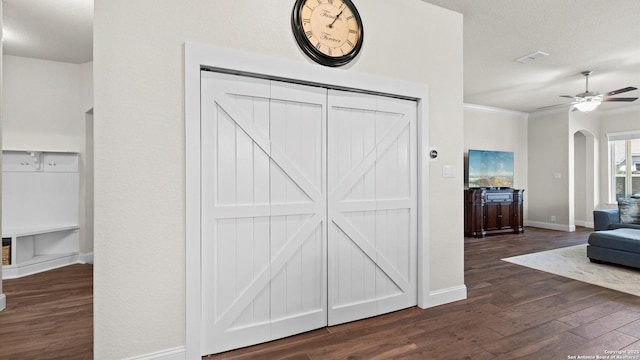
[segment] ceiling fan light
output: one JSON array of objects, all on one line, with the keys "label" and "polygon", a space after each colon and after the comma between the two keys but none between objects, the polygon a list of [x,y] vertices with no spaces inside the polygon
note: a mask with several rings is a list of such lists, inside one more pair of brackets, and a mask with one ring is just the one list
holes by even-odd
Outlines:
[{"label": "ceiling fan light", "polygon": [[599,99],[594,99],[592,100],[588,100],[580,102],[574,105],[574,108],[582,112],[589,112],[594,110],[601,104],[601,100]]}]

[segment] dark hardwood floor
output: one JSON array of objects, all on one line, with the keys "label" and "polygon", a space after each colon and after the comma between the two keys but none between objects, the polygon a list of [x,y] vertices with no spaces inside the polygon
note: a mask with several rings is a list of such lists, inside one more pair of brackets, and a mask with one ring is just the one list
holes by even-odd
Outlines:
[{"label": "dark hardwood floor", "polygon": [[[585,243],[590,230],[580,228],[573,233],[527,228],[524,234],[496,236],[483,239],[465,239],[465,281],[469,299],[428,309],[411,308],[382,316],[314,331],[265,344],[258,345],[205,358],[210,359],[519,359],[568,359],[570,355],[587,356],[605,355],[606,351],[625,350],[626,359],[640,359],[640,355],[633,351],[640,350],[640,298],[501,261],[505,257]],[[0,359],[92,359],[93,322],[92,307],[92,265],[74,265],[40,274],[3,282],[8,307],[0,313]]]},{"label": "dark hardwood floor", "polygon": [[93,359],[93,265],[71,265],[65,267],[16,279],[3,281],[3,291],[7,298],[7,308],[0,312],[0,359]]},{"label": "dark hardwood floor", "polygon": [[482,239],[465,238],[465,281],[469,299],[424,310],[412,308],[381,316],[342,325],[317,330],[273,342],[206,357],[204,359],[486,359],[568,359],[572,356],[585,358],[610,355],[615,358],[611,351],[622,350],[627,359],[640,359],[640,297],[630,295],[505,262],[501,258],[585,243],[591,229],[580,228],[573,233],[527,228],[524,234],[495,236]]}]

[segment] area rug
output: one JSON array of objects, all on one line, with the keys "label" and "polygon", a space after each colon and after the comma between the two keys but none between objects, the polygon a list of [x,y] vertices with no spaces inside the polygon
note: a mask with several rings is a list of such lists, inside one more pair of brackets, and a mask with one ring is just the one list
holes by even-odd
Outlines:
[{"label": "area rug", "polygon": [[586,244],[523,255],[507,258],[501,260],[558,275],[580,281],[635,295],[640,297],[640,270],[636,270],[612,265],[591,263],[586,254]]}]

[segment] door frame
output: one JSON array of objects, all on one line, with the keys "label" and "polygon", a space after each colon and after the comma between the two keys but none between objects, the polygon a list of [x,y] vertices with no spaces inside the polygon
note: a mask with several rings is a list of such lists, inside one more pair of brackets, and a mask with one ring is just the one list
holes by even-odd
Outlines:
[{"label": "door frame", "polygon": [[322,67],[315,64],[305,63],[208,45],[185,43],[184,52],[185,104],[185,155],[186,159],[185,178],[185,224],[185,307],[186,359],[199,359],[201,346],[201,284],[200,211],[201,207],[200,178],[200,101],[200,76],[203,69],[310,85],[318,85],[329,88],[404,98],[417,101],[417,161],[418,203],[417,210],[418,226],[417,283],[418,307],[425,308],[442,303],[430,292],[430,271],[429,194],[429,110],[428,106],[429,92],[426,84],[401,80],[337,68]]}]

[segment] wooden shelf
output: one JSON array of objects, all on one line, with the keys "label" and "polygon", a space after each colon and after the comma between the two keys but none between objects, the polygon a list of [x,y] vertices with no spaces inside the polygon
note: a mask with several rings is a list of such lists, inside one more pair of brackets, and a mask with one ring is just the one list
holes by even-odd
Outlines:
[{"label": "wooden shelf", "polygon": [[10,264],[3,266],[3,278],[15,278],[79,262],[79,158],[78,153],[38,151],[19,151],[3,150],[2,155],[2,181],[3,185],[2,202],[2,239],[10,239]]},{"label": "wooden shelf", "polygon": [[36,235],[57,232],[73,230],[78,230],[80,225],[76,224],[74,225],[70,225],[54,226],[38,228],[29,228],[3,229],[2,237],[20,237]]}]

